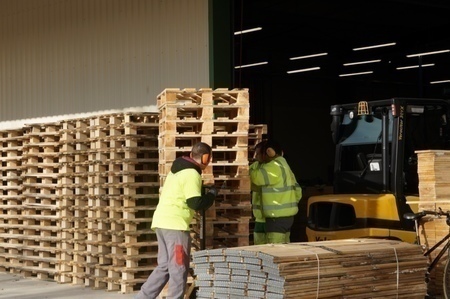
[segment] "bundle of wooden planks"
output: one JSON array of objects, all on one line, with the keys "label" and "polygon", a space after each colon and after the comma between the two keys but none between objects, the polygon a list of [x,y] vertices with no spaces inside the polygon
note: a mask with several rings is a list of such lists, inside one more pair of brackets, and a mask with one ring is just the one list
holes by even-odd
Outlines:
[{"label": "bundle of wooden planks", "polygon": [[446,150],[423,150],[421,151],[416,151],[418,162],[418,167],[419,189],[420,201],[419,206],[420,210],[435,210],[440,207],[444,210],[450,210],[450,183],[448,179],[450,175],[450,151]]},{"label": "bundle of wooden planks", "polygon": [[[417,169],[419,181],[419,192],[420,198],[418,205],[418,210],[429,210],[436,211],[440,208],[444,211],[450,211],[450,183],[449,179],[450,173],[450,150],[422,150],[416,151],[418,162]],[[436,244],[449,233],[449,226],[447,225],[445,217],[430,217],[423,224],[422,230],[420,234],[422,244],[427,244],[430,248]],[[431,281],[428,286],[428,292],[438,296],[442,293],[443,273],[446,262],[448,258],[445,252],[442,259],[437,263],[436,267],[430,274]],[[431,253],[430,257],[435,258],[446,243],[439,245],[437,250]]]},{"label": "bundle of wooden planks", "polygon": [[425,298],[427,287],[424,279],[428,260],[423,256],[422,249],[417,245],[392,240],[370,239],[347,239],[345,240],[259,245],[197,251],[193,255],[195,282],[198,288],[196,298],[262,298],[274,299],[281,298],[346,298]]}]

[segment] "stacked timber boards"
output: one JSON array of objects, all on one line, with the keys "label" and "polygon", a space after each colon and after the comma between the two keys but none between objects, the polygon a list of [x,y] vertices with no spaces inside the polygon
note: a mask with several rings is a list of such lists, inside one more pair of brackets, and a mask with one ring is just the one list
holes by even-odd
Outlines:
[{"label": "stacked timber boards", "polygon": [[421,246],[391,240],[359,239],[342,240],[304,243],[272,244],[197,251],[193,255],[194,271],[198,288],[197,299],[222,298],[265,298],[269,299],[288,298],[407,298],[423,298],[426,294],[426,284],[424,278],[428,260],[423,256]]},{"label": "stacked timber boards", "polygon": [[[450,210],[450,151],[446,150],[423,150],[416,151],[418,160],[419,192],[420,197],[419,206],[419,210],[429,210],[436,211],[440,208],[444,211]],[[449,227],[446,223],[445,217],[439,218],[428,218],[424,225],[425,231],[420,232],[422,244],[428,244],[430,247],[434,245],[449,233]],[[430,273],[431,280],[429,286],[429,291],[436,295],[441,295],[443,276],[443,268],[448,257],[445,252],[443,257],[437,265],[434,271]],[[430,255],[434,258],[440,251],[437,250]],[[445,245],[445,243],[437,247],[440,249]]]}]

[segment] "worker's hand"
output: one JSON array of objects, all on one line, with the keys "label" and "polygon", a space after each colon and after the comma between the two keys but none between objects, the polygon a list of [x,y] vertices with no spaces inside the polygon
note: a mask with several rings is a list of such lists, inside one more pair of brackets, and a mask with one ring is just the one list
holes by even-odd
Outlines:
[{"label": "worker's hand", "polygon": [[211,187],[207,187],[209,188],[208,193],[210,193],[214,195],[214,197],[216,197],[218,193],[217,189],[213,186],[209,186]]},{"label": "worker's hand", "polygon": [[251,183],[251,191],[257,192],[261,192],[261,186],[256,185],[253,183]]}]

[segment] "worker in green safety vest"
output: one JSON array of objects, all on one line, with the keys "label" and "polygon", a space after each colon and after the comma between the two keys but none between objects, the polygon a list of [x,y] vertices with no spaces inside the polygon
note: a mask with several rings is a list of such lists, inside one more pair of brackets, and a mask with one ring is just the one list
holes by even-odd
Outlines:
[{"label": "worker in green safety vest", "polygon": [[279,144],[272,140],[266,140],[259,143],[255,146],[254,162],[250,165],[250,172],[252,195],[252,209],[255,220],[255,224],[253,236],[255,245],[271,243],[290,243],[290,231],[294,221],[294,217],[298,212],[298,203],[302,196],[302,190],[285,158]]}]

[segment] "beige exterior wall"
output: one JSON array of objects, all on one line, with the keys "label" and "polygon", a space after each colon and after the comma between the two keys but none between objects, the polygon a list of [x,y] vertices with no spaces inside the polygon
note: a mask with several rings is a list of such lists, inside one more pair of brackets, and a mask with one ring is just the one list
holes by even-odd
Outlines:
[{"label": "beige exterior wall", "polygon": [[32,118],[51,117],[65,117],[69,115],[107,110],[120,110],[137,107],[146,110],[156,109],[156,97],[164,88],[196,88],[209,87],[208,62],[208,0],[0,0],[0,129],[4,129],[5,122]]}]

